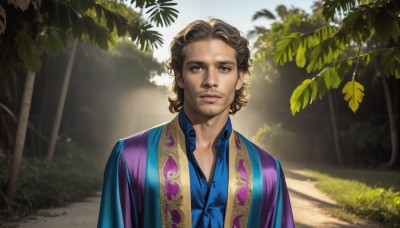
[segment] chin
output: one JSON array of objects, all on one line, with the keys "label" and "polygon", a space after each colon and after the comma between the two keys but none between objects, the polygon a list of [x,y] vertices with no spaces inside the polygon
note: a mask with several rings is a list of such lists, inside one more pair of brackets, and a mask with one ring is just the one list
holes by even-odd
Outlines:
[{"label": "chin", "polygon": [[229,107],[230,106],[226,107],[220,105],[198,104],[197,105],[189,106],[189,105],[184,108],[187,113],[187,114],[191,113],[195,115],[201,117],[199,116],[205,117],[209,119],[213,118],[220,115],[224,115],[225,111],[229,116]]},{"label": "chin", "polygon": [[224,109],[208,109],[204,110],[198,110],[200,115],[206,116],[210,118],[217,117],[215,116],[223,115],[226,110]]}]

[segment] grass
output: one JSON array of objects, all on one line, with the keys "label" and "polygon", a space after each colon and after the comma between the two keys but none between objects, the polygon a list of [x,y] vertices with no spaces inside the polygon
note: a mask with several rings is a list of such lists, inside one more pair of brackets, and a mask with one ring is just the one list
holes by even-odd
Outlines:
[{"label": "grass", "polygon": [[383,188],[387,190],[392,189],[395,191],[400,191],[400,171],[390,171],[380,170],[362,169],[340,168],[329,166],[319,166],[317,167],[313,167],[313,170],[321,172],[333,177],[350,180],[355,180],[366,184],[371,187],[378,187]]},{"label": "grass", "polygon": [[354,214],[360,217],[381,223],[393,227],[400,227],[400,173],[397,171],[378,171],[368,170],[346,169],[341,169],[329,167],[322,167],[315,170],[307,170],[306,175],[317,180],[317,187],[328,194],[333,199],[343,206],[343,209],[339,209],[331,212],[337,216],[346,220],[352,220]]}]

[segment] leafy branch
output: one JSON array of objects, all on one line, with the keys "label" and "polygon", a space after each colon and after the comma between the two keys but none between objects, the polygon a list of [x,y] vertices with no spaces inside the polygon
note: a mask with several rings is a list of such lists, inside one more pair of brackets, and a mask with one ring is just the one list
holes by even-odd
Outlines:
[{"label": "leafy branch", "polygon": [[[293,33],[281,40],[277,45],[273,55],[275,63],[282,66],[288,62],[295,61],[296,65],[301,68],[306,67],[308,73],[320,71],[314,78],[304,80],[302,84],[295,89],[290,100],[291,106],[291,110],[293,115],[301,109],[303,109],[318,97],[321,98],[325,95],[327,89],[337,88],[346,75],[348,75],[354,61],[356,59],[352,80],[345,84],[343,90],[344,98],[354,113],[355,113],[363,99],[364,93],[364,87],[360,83],[356,82],[355,78],[360,58],[366,66],[370,62],[371,58],[382,57],[384,73],[389,76],[400,78],[400,51],[396,47],[374,50],[364,54],[360,54],[362,47],[367,47],[367,42],[373,37],[384,44],[385,43],[397,42],[400,37],[400,29],[399,16],[386,8],[382,4],[377,6],[370,3],[359,5],[361,1],[330,0],[325,2],[324,15],[332,20],[333,15],[339,11],[348,12],[341,22],[339,26],[332,25],[326,26],[309,33]],[[354,47],[354,43],[358,43],[358,51],[355,56],[339,60],[343,52],[353,51]]]}]

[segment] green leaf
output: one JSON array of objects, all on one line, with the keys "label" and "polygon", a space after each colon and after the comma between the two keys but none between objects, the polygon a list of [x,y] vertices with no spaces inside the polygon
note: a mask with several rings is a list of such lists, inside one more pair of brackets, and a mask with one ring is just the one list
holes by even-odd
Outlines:
[{"label": "green leaf", "polygon": [[150,14],[148,19],[152,22],[155,22],[157,26],[168,26],[172,24],[172,22],[174,22],[178,15],[179,11],[174,8],[170,7],[172,6],[176,6],[178,4],[173,2],[173,0],[158,0],[152,2],[145,6],[150,9],[146,11],[146,14]]},{"label": "green leaf", "polygon": [[368,65],[370,63],[372,55],[371,53],[367,53],[359,56],[365,65]]},{"label": "green leaf", "polygon": [[39,71],[41,67],[41,62],[40,55],[34,42],[32,38],[27,34],[25,30],[19,30],[19,32],[17,32],[16,40],[17,54],[24,64],[25,68],[27,68],[35,72],[39,72]]},{"label": "green leaf", "polygon": [[396,79],[400,79],[400,73],[399,75],[400,69],[400,51],[398,50],[391,49],[389,50],[388,50],[383,53],[383,57],[382,62],[385,75],[390,76],[395,76]]},{"label": "green leaf", "polygon": [[[117,34],[118,36],[122,36],[126,35],[127,31],[127,19],[120,15],[103,6],[99,4],[95,4],[96,14],[104,15],[104,16],[108,30],[113,32],[114,28],[116,28]],[[96,16],[99,17],[99,15]]]},{"label": "green leaf", "polygon": [[288,61],[290,61],[289,62],[293,60],[293,55],[294,55],[298,45],[297,44],[300,33],[291,33],[290,35],[282,39],[277,45],[277,47],[273,55],[274,62],[282,66],[283,65]]},{"label": "green leaf", "polygon": [[343,88],[342,93],[345,95],[344,98],[349,104],[350,109],[355,113],[358,110],[359,106],[363,99],[364,95],[363,90],[364,92],[364,88],[363,85],[355,81],[354,77],[352,80],[352,81],[347,82]]},{"label": "green leaf", "polygon": [[312,50],[310,56],[309,63],[307,67],[307,71],[308,73],[320,70],[327,64],[329,64],[338,59],[339,55],[339,51],[340,47],[338,45],[341,43],[334,37],[333,37],[322,41],[322,42],[313,49]]},{"label": "green leaf", "polygon": [[323,69],[317,76],[312,79],[307,79],[299,86],[295,89],[290,100],[291,106],[291,110],[293,115],[301,109],[303,109],[309,104],[310,104],[318,98],[321,100],[326,93],[328,89],[337,88],[343,80],[343,79],[349,72],[351,68],[353,61],[352,59],[345,59]]},{"label": "green leaf", "polygon": [[300,108],[304,109],[308,104],[310,100],[311,91],[310,90],[310,84],[314,81],[311,79],[305,79],[301,85],[300,85],[294,90],[290,99],[291,109],[292,115],[295,115],[296,112],[299,112]]},{"label": "green leaf", "polygon": [[321,28],[315,30],[313,36],[313,37],[317,42],[316,44],[320,43],[320,42],[329,38],[333,36],[338,30],[339,29],[335,26],[331,26],[325,26]]},{"label": "green leaf", "polygon": [[325,84],[326,89],[334,89],[338,88],[343,79],[349,72],[351,68],[353,61],[352,59],[346,59],[341,61],[340,61],[326,68],[318,74],[318,79],[319,77],[323,78],[323,80]]},{"label": "green leaf", "polygon": [[[310,58],[310,62],[308,66],[307,67],[307,71],[308,73],[316,71],[322,69],[323,66],[325,62],[325,58],[326,46],[322,44],[319,44],[321,45],[315,47],[311,52]],[[329,49],[328,50],[329,52]]]},{"label": "green leaf", "polygon": [[145,0],[131,0],[131,4],[134,4],[132,3],[136,2],[136,6],[140,8],[144,8],[143,7],[147,1]]},{"label": "green leaf", "polygon": [[376,15],[377,20],[374,20],[374,26],[376,29],[376,34],[381,41],[386,42],[390,42],[390,38],[391,39],[396,42],[398,39],[400,35],[400,26],[398,21],[398,17],[392,15],[384,8],[380,8],[379,12]]},{"label": "green leaf", "polygon": [[362,1],[360,0],[325,0],[327,1],[323,1],[323,13],[322,13],[326,20],[333,20],[336,13],[341,14],[341,13],[345,13],[351,10]]},{"label": "green leaf", "polygon": [[47,36],[44,45],[44,49],[46,53],[52,56],[56,56],[61,52],[64,50],[67,45],[67,36],[64,32],[59,29],[55,27],[49,26],[47,29]]},{"label": "green leaf", "polygon": [[147,51],[153,48],[158,48],[162,43],[163,42],[161,34],[153,30],[149,30],[153,27],[152,26],[151,24],[147,24],[145,23],[143,24],[139,21],[135,21],[132,27],[129,31],[132,40],[138,45],[141,50]]},{"label": "green leaf", "polygon": [[307,40],[301,42],[297,50],[296,57],[296,65],[301,68],[305,66],[306,62],[306,58],[305,54],[307,49],[307,43],[306,45]]},{"label": "green leaf", "polygon": [[258,19],[263,18],[271,20],[275,20],[276,19],[274,15],[270,11],[266,9],[261,9],[263,10],[258,11],[253,15],[252,20],[253,21],[257,20]]}]

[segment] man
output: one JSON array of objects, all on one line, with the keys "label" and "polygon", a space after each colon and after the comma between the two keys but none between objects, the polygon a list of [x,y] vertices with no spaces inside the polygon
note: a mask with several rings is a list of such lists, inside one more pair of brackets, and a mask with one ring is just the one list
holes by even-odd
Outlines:
[{"label": "man", "polygon": [[167,64],[168,71],[174,76],[173,91],[176,95],[170,98],[170,111],[179,113],[175,119],[168,123],[120,140],[113,149],[105,170],[102,198],[98,227],[294,227],[292,212],[283,172],[278,161],[266,152],[232,129],[229,114],[235,114],[247,101],[247,85],[244,81],[245,75],[249,73],[251,61],[248,41],[242,37],[237,29],[218,19],[212,19],[205,21],[199,20],[191,23],[175,37],[170,47],[171,56]]}]

